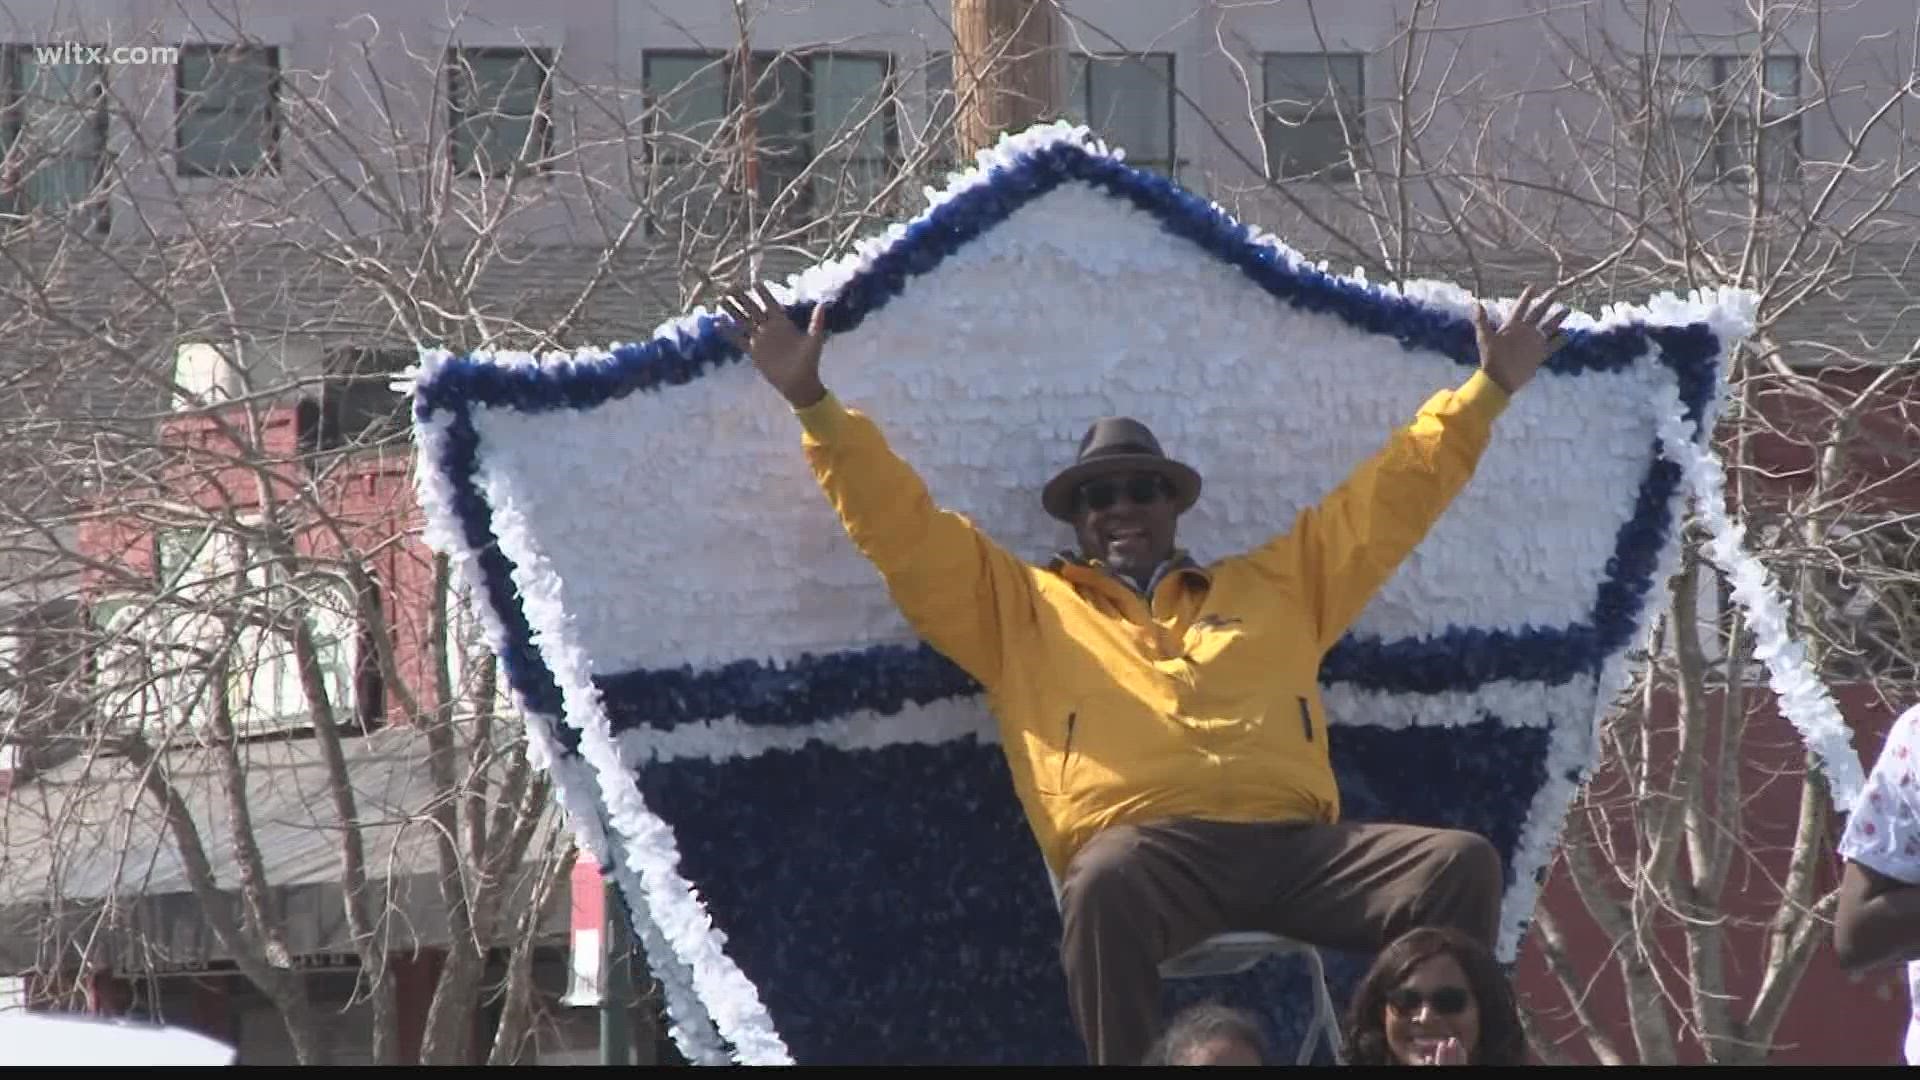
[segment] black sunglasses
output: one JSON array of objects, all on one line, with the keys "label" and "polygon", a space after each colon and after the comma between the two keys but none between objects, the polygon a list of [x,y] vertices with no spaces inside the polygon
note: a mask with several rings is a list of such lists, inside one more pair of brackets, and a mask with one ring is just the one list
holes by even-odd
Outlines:
[{"label": "black sunglasses", "polygon": [[1149,505],[1164,496],[1171,496],[1171,485],[1163,476],[1142,473],[1133,475],[1122,486],[1111,480],[1094,480],[1079,488],[1079,502],[1088,510],[1099,512],[1110,508],[1122,492],[1134,504]]},{"label": "black sunglasses", "polygon": [[1463,1012],[1468,1006],[1471,999],[1467,990],[1456,986],[1440,987],[1429,993],[1411,988],[1399,988],[1389,993],[1386,999],[1389,1006],[1403,1016],[1411,1016],[1419,1012],[1423,1004],[1429,1005],[1435,1014],[1449,1016]]}]

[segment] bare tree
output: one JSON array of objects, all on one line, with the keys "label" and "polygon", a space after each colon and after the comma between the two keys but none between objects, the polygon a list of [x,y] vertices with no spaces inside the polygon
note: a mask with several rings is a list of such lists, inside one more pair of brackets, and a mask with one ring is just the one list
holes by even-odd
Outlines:
[{"label": "bare tree", "polygon": [[[1244,214],[1277,227],[1294,243],[1384,278],[1447,276],[1486,294],[1549,273],[1568,300],[1589,308],[1662,290],[1735,283],[1758,293],[1758,331],[1736,358],[1729,410],[1714,443],[1731,470],[1732,512],[1751,527],[1747,541],[1791,597],[1794,634],[1812,643],[1821,674],[1859,708],[1913,701],[1920,688],[1920,548],[1914,304],[1914,160],[1901,128],[1916,85],[1911,33],[1882,36],[1843,5],[1810,0],[1708,12],[1703,5],[1598,0],[1470,22],[1435,0],[1415,0],[1389,46],[1369,58],[1376,78],[1362,96],[1357,63],[1326,35],[1319,55],[1268,57],[1259,72],[1223,20],[1217,42],[1238,68],[1247,115],[1198,117],[1212,131],[1258,147],[1241,174],[1206,179]],[[1725,588],[1690,531],[1688,556],[1641,676],[1604,725],[1602,770],[1576,804],[1555,871],[1577,902],[1540,908],[1531,942],[1562,992],[1559,1002],[1536,1002],[1536,1046],[1549,1061],[1569,1054],[1605,1062],[1764,1062],[1814,952],[1826,938],[1833,899],[1818,870],[1831,848],[1831,797],[1783,722]],[[1490,33],[1545,43],[1521,70],[1490,76],[1483,42]],[[1326,5],[1295,5],[1318,28]],[[1068,32],[1097,40],[1102,29],[1082,21]]]},{"label": "bare tree", "polygon": [[[546,784],[445,569],[417,541],[403,422],[385,385],[418,347],[551,349],[626,338],[739,282],[816,260],[910,209],[952,161],[952,95],[918,91],[956,74],[819,50],[761,50],[744,7],[733,39],[649,64],[644,88],[595,83],[533,49],[515,57],[393,37],[369,16],[324,71],[280,70],[248,51],[182,56],[183,97],[74,70],[40,86],[0,171],[0,327],[15,359],[0,370],[0,596],[19,610],[0,651],[5,737],[27,766],[0,822],[7,859],[2,888],[35,895],[43,992],[80,994],[93,970],[137,971],[176,959],[129,884],[177,874],[218,948],[281,1015],[303,1062],[328,1058],[327,1023],[297,963],[308,946],[276,875],[287,828],[273,777],[319,777],[294,805],[340,886],[333,899],[381,1060],[468,1061],[488,997],[501,1003],[489,1060],[517,1061],[546,1018],[530,967],[570,853]],[[1900,137],[1914,61],[1820,0],[1756,6],[1737,36],[1671,0],[1589,0],[1467,24],[1437,0],[1415,0],[1363,86],[1329,33],[1314,60],[1263,58],[1214,10],[1219,55],[1236,65],[1246,109],[1224,112],[1183,96],[1179,107],[1243,166],[1222,176],[1180,176],[1301,247],[1387,278],[1437,274],[1489,293],[1545,269],[1583,307],[1709,282],[1754,288],[1760,328],[1730,373],[1734,397],[1716,440],[1757,553],[1780,575],[1828,679],[1887,704],[1912,700],[1920,678],[1912,482],[1917,454],[1910,153]],[[1715,573],[1690,555],[1644,672],[1604,727],[1605,767],[1575,809],[1556,874],[1579,903],[1541,910],[1531,945],[1558,981],[1577,1036],[1536,1031],[1542,1055],[1645,1062],[1764,1059],[1826,926],[1827,792],[1792,746]],[[444,949],[418,1055],[403,1052],[392,987],[427,939]],[[1476,42],[1513,25],[1546,44],[1521,82],[1491,77]],[[369,785],[364,759],[383,737],[423,742],[415,787]],[[793,118],[788,88],[831,64],[873,64],[833,83],[871,86]],[[1126,51],[1107,27],[1064,13],[1057,38],[1072,51]],[[1597,934],[1614,944],[1603,983],[1578,943]],[[271,154],[259,153],[263,101],[273,101]],[[1761,805],[1791,805],[1792,827],[1776,829]],[[1325,3],[1288,7],[1323,28]],[[125,805],[103,812],[99,791],[125,791]]]},{"label": "bare tree", "polygon": [[[420,540],[404,401],[390,386],[423,347],[549,349],[626,339],[747,275],[744,259],[794,265],[826,255],[916,198],[952,140],[896,64],[817,51],[756,52],[749,19],[711,55],[650,71],[647,91],[578,77],[538,48],[509,53],[394,38],[368,17],[323,71],[283,69],[265,48],[186,49],[178,60],[179,102],[121,70],[47,69],[29,90],[33,122],[7,150],[0,325],[21,364],[0,369],[0,455],[16,480],[0,493],[0,592],[43,619],[12,621],[2,739],[30,765],[0,810],[10,934],[41,926],[33,966],[42,995],[83,995],[96,971],[130,977],[193,960],[152,910],[161,877],[177,884],[218,955],[273,1004],[301,1062],[323,1063],[339,1052],[306,969],[318,954],[349,956],[378,1063],[522,1062],[553,1006],[534,986],[535,951],[552,947],[573,845],[467,599]],[[433,954],[421,1045],[403,1047],[397,969]],[[798,131],[791,126],[795,80],[835,64],[872,65],[819,83],[866,90],[814,99]],[[305,886],[324,878],[333,912],[306,911]]]}]

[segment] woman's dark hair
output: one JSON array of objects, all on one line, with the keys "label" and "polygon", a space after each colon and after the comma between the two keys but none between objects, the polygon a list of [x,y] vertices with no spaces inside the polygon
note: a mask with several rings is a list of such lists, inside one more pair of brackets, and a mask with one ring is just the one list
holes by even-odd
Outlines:
[{"label": "woman's dark hair", "polygon": [[1488,948],[1475,938],[1450,928],[1417,928],[1399,937],[1382,951],[1354,991],[1347,1018],[1345,1048],[1348,1065],[1395,1065],[1386,1042],[1384,1014],[1388,996],[1425,962],[1439,955],[1452,956],[1465,974],[1479,1013],[1479,1035],[1468,1064],[1497,1066],[1526,1064],[1526,1045],[1510,983]]},{"label": "woman's dark hair", "polygon": [[1173,1018],[1163,1034],[1148,1051],[1142,1065],[1177,1065],[1183,1063],[1188,1054],[1217,1039],[1229,1039],[1243,1043],[1253,1049],[1262,1064],[1271,1062],[1265,1037],[1255,1017],[1247,1011],[1212,1002],[1205,1002],[1188,1007]]}]

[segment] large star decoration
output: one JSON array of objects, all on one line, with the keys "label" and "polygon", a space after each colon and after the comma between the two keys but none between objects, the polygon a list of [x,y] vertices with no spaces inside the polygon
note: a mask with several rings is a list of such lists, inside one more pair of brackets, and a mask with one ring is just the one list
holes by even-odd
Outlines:
[{"label": "large star decoration", "polygon": [[[427,354],[413,387],[431,542],[454,556],[580,835],[623,889],[688,1056],[707,1062],[1042,1063],[1084,1060],[1067,1016],[1049,881],[1016,802],[978,686],[915,637],[837,523],[801,458],[797,422],[717,329],[722,315],[697,310],[639,343],[557,357]],[[826,376],[841,398],[872,415],[942,504],[966,514],[1007,548],[1039,561],[1066,541],[1036,495],[1096,415],[1137,415],[1207,482],[1179,537],[1204,560],[1259,544],[1334,484],[1434,392],[1461,382],[1476,363],[1467,292],[1439,281],[1384,287],[1334,275],[1164,178],[1132,168],[1081,129],[1050,124],[1004,140],[917,216],[775,289],[796,319],[830,301]],[[1685,493],[1658,436],[1668,408],[1709,431],[1720,402],[1722,359],[1750,327],[1751,297],[1727,289],[1571,316],[1571,340],[1504,414],[1474,480],[1328,657],[1322,674],[1344,816],[1472,828],[1496,844],[1508,871],[1499,950],[1510,961],[1524,932],[1571,797],[1595,764],[1594,728],[1663,602]],[[1312,1014],[1300,963],[1286,958],[1228,980],[1169,984],[1169,1006],[1205,992],[1256,1006],[1286,1039]],[[1366,957],[1329,957],[1341,992]]]}]

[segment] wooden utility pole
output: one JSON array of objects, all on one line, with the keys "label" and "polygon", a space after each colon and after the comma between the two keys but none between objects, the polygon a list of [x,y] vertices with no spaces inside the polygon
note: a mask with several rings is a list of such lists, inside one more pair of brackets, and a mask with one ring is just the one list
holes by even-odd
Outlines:
[{"label": "wooden utility pole", "polygon": [[1003,132],[1016,131],[1058,114],[1060,38],[1055,0],[951,0],[951,20],[954,32],[952,85],[956,101],[956,139],[963,160],[991,145]]}]

